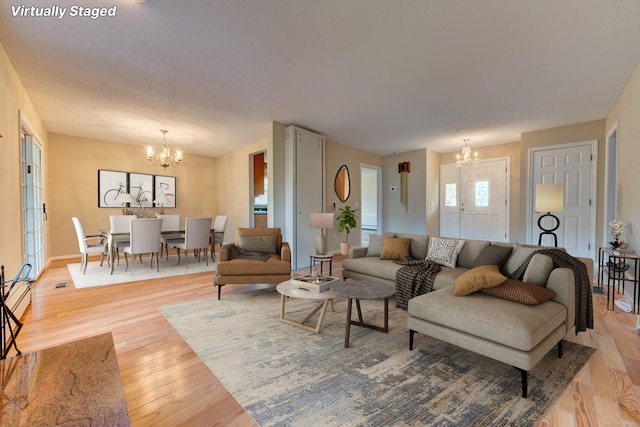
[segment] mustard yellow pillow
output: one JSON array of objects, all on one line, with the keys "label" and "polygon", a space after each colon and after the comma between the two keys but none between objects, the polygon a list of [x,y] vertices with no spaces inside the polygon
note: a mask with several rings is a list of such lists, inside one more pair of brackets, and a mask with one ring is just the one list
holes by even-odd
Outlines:
[{"label": "mustard yellow pillow", "polygon": [[409,252],[411,240],[410,238],[382,238],[382,248],[381,252],[380,259],[395,260],[402,259],[409,256]]},{"label": "mustard yellow pillow", "polygon": [[465,296],[483,289],[497,286],[505,282],[506,278],[505,276],[501,274],[497,265],[485,265],[473,268],[465,272],[456,278],[454,284],[454,295],[459,296]]}]

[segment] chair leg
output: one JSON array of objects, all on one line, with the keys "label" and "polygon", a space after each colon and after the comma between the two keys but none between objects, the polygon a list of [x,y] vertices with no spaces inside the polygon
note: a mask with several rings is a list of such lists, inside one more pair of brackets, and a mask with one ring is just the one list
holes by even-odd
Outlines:
[{"label": "chair leg", "polygon": [[[157,252],[155,253],[156,257],[156,269],[158,273],[159,271],[159,261],[158,254]],[[152,257],[153,259],[153,254],[151,255]]]},{"label": "chair leg", "polygon": [[209,265],[208,262],[208,247],[205,247],[204,250],[204,259],[206,260],[206,264],[207,266]]},{"label": "chair leg", "polygon": [[[128,257],[126,251],[124,254],[126,264],[125,269],[126,272],[128,269]],[[134,260],[135,262],[135,259]]]},{"label": "chair leg", "polygon": [[[180,265],[181,258],[180,257],[180,248],[176,248],[176,250],[178,257],[178,265]],[[188,256],[187,257],[188,259]]]},{"label": "chair leg", "polygon": [[88,262],[88,254],[84,253],[86,254],[83,254],[83,263],[82,261],[81,267],[83,267],[83,275],[86,274],[86,270]]}]

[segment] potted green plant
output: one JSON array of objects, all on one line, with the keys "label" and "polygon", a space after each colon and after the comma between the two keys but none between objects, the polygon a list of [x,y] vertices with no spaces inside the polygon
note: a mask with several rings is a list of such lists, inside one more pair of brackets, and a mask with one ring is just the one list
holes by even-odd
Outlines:
[{"label": "potted green plant", "polygon": [[348,255],[350,244],[348,241],[349,234],[353,228],[357,227],[357,217],[356,215],[357,209],[353,210],[347,204],[344,208],[340,208],[338,216],[336,218],[339,223],[338,232],[346,232],[346,238],[341,244],[341,255]]}]

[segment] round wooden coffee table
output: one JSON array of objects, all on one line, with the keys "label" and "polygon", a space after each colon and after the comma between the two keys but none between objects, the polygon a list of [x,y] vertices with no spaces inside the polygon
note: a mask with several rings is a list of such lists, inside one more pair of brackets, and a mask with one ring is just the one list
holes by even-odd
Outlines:
[{"label": "round wooden coffee table", "polygon": [[[331,308],[334,312],[333,304],[333,300],[337,295],[332,290],[328,290],[321,292],[313,292],[308,290],[291,287],[291,281],[287,280],[279,284],[276,289],[281,294],[280,319],[283,323],[298,327],[311,332],[319,333],[324,319],[329,302],[331,302]],[[291,320],[285,318],[285,302],[287,297],[319,301],[319,304],[303,319],[299,322]],[[320,310],[321,310],[319,318],[315,327],[307,326],[306,322]]]},{"label": "round wooden coffee table", "polygon": [[[366,281],[353,281],[349,280],[339,282],[331,286],[331,290],[339,297],[348,298],[347,314],[344,347],[349,347],[350,326],[354,325],[368,328],[387,333],[388,331],[388,304],[389,298],[395,294],[395,289],[387,285],[381,283]],[[379,299],[384,299],[384,325],[383,327],[366,323],[363,320],[360,304],[360,300],[376,300]],[[355,298],[359,321],[351,320],[352,302]]]}]

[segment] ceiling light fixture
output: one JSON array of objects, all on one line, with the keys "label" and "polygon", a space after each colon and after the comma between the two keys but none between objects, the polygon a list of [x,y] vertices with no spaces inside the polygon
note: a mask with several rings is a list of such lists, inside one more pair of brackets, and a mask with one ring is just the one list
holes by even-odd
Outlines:
[{"label": "ceiling light fixture", "polygon": [[456,166],[459,167],[465,166],[477,163],[479,159],[479,156],[477,152],[473,153],[473,157],[472,158],[471,147],[468,145],[469,139],[464,139],[464,145],[462,148],[461,153],[456,156],[457,160],[456,161]]},{"label": "ceiling light fixture", "polygon": [[149,146],[146,147],[146,151],[147,159],[152,165],[158,164],[165,169],[170,166],[177,166],[183,159],[182,151],[177,150],[173,150],[167,145],[166,140],[166,136],[167,130],[162,129],[161,131],[163,135],[163,144],[161,150],[155,155],[153,147]]}]

